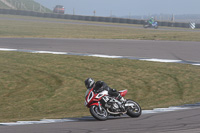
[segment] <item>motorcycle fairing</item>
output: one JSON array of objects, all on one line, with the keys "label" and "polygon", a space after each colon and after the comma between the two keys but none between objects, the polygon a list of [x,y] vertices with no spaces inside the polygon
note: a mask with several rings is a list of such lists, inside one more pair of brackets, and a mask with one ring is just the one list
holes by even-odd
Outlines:
[{"label": "motorcycle fairing", "polygon": [[128,90],[121,90],[123,91],[119,91],[119,92],[123,98],[126,94],[127,94]]},{"label": "motorcycle fairing", "polygon": [[[88,91],[87,89],[86,96],[85,105],[89,107],[93,105],[99,105],[98,101],[100,101],[103,96],[108,95],[108,91],[103,91],[99,93],[95,94],[93,91],[93,87],[92,89]],[[96,102],[93,102],[94,101]]]}]

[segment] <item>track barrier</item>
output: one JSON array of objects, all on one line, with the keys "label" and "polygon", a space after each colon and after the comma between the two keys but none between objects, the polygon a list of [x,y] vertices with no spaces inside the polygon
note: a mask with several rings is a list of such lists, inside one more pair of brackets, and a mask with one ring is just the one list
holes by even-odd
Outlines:
[{"label": "track barrier", "polygon": [[189,25],[191,29],[195,29],[196,25],[195,27],[196,24],[191,22]]},{"label": "track barrier", "polygon": [[[112,17],[106,17],[88,16],[76,15],[64,14],[46,13],[37,12],[31,11],[22,10],[8,9],[0,9],[0,14],[20,15],[25,16],[43,17],[47,18],[51,18],[68,19],[76,20],[91,21],[102,22],[119,23],[136,24],[144,25],[145,20],[131,19],[118,18]],[[171,22],[166,22],[158,21],[158,25],[161,26],[174,27],[191,28],[191,29],[200,28],[200,24],[193,23],[189,23]]]}]

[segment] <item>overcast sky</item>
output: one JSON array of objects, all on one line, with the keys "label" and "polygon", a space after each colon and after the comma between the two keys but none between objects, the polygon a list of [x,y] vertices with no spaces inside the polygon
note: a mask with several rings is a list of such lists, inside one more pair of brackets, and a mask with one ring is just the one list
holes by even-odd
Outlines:
[{"label": "overcast sky", "polygon": [[51,9],[52,9],[57,5],[63,5],[65,8],[66,13],[71,14],[73,14],[73,10],[74,11],[76,15],[93,15],[94,9],[96,12],[96,16],[108,16],[112,15],[119,16],[140,15],[162,14],[172,14],[176,15],[181,14],[200,14],[200,0],[34,0]]}]

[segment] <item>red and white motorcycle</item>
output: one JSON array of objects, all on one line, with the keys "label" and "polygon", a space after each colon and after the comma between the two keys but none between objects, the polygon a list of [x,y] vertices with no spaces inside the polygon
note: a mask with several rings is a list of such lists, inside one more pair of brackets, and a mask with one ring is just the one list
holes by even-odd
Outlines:
[{"label": "red and white motorcycle", "polygon": [[[86,105],[89,109],[92,116],[98,120],[102,120],[100,121],[107,120],[108,118],[108,116],[120,116],[124,114],[126,114],[131,117],[138,117],[140,116],[142,111],[140,105],[136,102],[132,100],[126,100],[125,104],[121,102],[114,97],[112,97],[108,95],[108,91],[105,90],[99,93],[94,93],[93,88],[91,89],[86,91],[85,98],[85,107]],[[119,92],[123,98],[127,93],[128,91],[126,90],[122,90],[124,91],[119,91]]]}]

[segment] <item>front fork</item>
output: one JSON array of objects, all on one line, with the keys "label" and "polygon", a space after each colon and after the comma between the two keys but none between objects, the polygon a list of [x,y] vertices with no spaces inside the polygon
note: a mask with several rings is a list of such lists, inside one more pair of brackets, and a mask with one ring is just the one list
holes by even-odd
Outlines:
[{"label": "front fork", "polygon": [[102,113],[102,108],[100,102],[98,100],[98,105],[100,113]]}]

